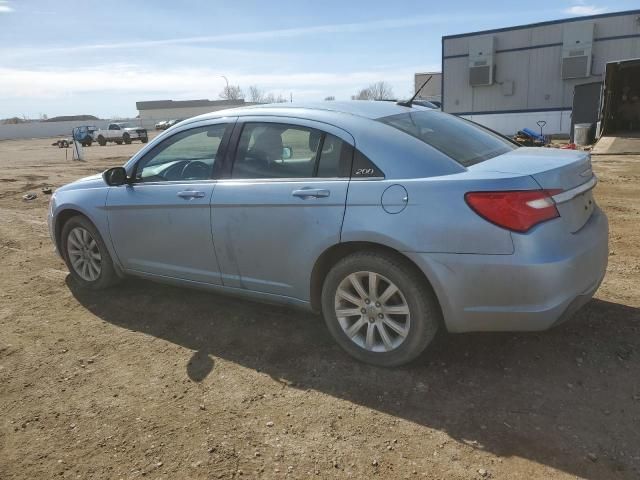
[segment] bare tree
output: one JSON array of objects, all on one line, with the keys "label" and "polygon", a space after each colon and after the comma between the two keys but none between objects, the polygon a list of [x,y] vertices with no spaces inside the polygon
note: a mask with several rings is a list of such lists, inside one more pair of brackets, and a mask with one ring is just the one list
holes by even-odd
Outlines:
[{"label": "bare tree", "polygon": [[390,85],[383,81],[378,82],[374,83],[365,88],[361,89],[357,94],[352,96],[352,99],[357,100],[388,100],[393,98],[393,91]]},{"label": "bare tree", "polygon": [[249,87],[249,91],[248,95],[249,99],[250,102],[261,103],[266,103],[265,100],[266,99],[265,94],[262,90],[257,87],[257,86],[254,85]]},{"label": "bare tree", "polygon": [[353,100],[371,100],[372,96],[371,92],[369,88],[364,88],[360,90],[359,90],[357,94],[356,95],[352,95],[351,98]]},{"label": "bare tree", "polygon": [[223,91],[219,94],[220,99],[233,100],[239,100],[244,99],[244,94],[240,86],[229,85],[224,87]]},{"label": "bare tree", "polygon": [[256,86],[249,86],[249,101],[259,103],[284,103],[288,101],[286,97],[281,94],[275,95],[274,93],[270,92],[267,93]]},{"label": "bare tree", "polygon": [[335,96],[328,96],[323,99],[326,101],[333,101],[335,100]]}]

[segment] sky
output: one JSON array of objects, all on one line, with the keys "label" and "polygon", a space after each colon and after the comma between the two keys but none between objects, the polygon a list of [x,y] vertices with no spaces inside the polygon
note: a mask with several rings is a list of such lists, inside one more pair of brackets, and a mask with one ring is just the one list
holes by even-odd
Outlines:
[{"label": "sky", "polygon": [[0,118],[91,114],[105,118],[136,116],[135,101],[170,99],[218,99],[227,78],[231,85],[238,85],[246,92],[251,84],[274,95],[293,96],[294,101],[317,101],[333,95],[339,100],[346,99],[368,84],[382,80],[392,86],[395,97],[406,98],[413,93],[413,73],[440,70],[441,36],[548,20],[639,8],[636,0],[541,0],[517,3],[489,0],[414,1],[410,0],[261,0],[180,0],[127,1],[111,0],[0,0]]}]

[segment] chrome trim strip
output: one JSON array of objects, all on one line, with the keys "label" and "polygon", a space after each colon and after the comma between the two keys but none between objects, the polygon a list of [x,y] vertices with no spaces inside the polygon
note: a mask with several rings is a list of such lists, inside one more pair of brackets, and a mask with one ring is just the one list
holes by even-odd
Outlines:
[{"label": "chrome trim strip", "polygon": [[571,200],[577,196],[582,194],[592,189],[596,186],[597,182],[596,176],[592,176],[592,178],[586,182],[570,190],[565,191],[555,195],[551,197],[557,205],[559,204],[567,202]]}]

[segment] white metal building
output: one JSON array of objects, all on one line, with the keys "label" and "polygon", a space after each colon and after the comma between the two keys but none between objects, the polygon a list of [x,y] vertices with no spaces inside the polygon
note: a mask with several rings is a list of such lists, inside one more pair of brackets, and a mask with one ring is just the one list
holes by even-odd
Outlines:
[{"label": "white metal building", "polygon": [[172,100],[142,101],[136,102],[136,107],[139,113],[140,124],[146,128],[152,128],[157,122],[176,119],[184,119],[199,115],[229,108],[251,105],[243,100],[196,100],[176,101]]},{"label": "white metal building", "polygon": [[576,85],[603,81],[607,62],[640,57],[640,9],[531,24],[478,32],[445,36],[442,40],[442,98],[444,111],[464,116],[505,134],[512,134],[525,127],[537,130],[536,122],[542,120],[547,122],[543,133],[569,133],[574,89]]}]

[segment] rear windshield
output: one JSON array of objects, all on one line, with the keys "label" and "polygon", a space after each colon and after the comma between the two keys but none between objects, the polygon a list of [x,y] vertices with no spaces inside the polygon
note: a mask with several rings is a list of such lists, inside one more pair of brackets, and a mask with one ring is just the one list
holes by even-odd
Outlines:
[{"label": "rear windshield", "polygon": [[510,151],[518,147],[507,139],[480,126],[455,116],[431,111],[417,111],[380,118],[379,121],[398,129],[418,139],[435,148],[465,167],[473,165]]}]

